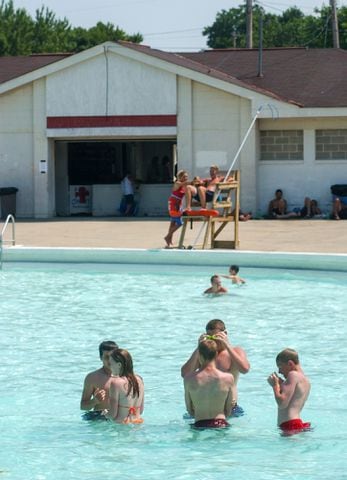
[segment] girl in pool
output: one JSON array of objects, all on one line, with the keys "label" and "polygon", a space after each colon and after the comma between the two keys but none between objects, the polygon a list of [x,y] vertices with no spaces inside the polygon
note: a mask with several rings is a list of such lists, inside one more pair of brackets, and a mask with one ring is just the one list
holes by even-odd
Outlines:
[{"label": "girl in pool", "polygon": [[125,424],[132,423],[142,423],[144,419],[140,418],[144,408],[144,384],[142,378],[138,375],[134,374],[132,358],[130,354],[127,350],[119,349],[114,349],[110,357],[110,367],[113,377],[110,383],[109,396],[109,410],[105,414],[107,418],[116,422]]}]

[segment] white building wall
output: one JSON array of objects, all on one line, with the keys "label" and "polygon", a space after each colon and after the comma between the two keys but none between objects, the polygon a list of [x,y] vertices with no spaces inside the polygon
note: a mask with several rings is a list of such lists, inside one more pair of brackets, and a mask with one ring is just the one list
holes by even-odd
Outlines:
[{"label": "white building wall", "polygon": [[347,129],[347,118],[342,118],[309,119],[265,120],[260,120],[259,126],[261,130],[298,130],[303,129],[304,135],[304,161],[259,161],[260,152],[258,152],[258,174],[257,178],[258,200],[258,208],[260,213],[266,213],[269,201],[274,197],[274,193],[277,188],[281,188],[288,203],[288,209],[291,210],[296,207],[302,207],[305,195],[317,199],[322,210],[327,213],[331,212],[332,198],[329,186],[338,183],[347,183],[347,161],[343,160],[316,161],[315,156],[315,129]]},{"label": "white building wall", "polygon": [[33,199],[33,176],[32,172],[33,162],[33,122],[32,87],[29,85],[19,89],[15,90],[6,94],[0,95],[0,187],[18,187],[16,212],[18,217],[28,217],[32,216],[34,208]]},{"label": "white building wall", "polygon": [[[198,175],[202,177],[209,177],[209,167],[213,164],[217,164],[222,171],[228,171],[232,163],[252,120],[251,113],[251,102],[240,97],[209,87],[197,82],[192,82],[191,113],[188,106],[179,105],[178,111],[186,113],[184,119],[179,118],[178,130],[179,166],[183,160],[185,166],[192,176]],[[243,209],[255,209],[256,168],[255,157],[255,135],[252,133],[232,168],[241,170],[241,204]],[[181,136],[182,124],[186,126],[190,138],[184,133],[184,140],[183,147]],[[179,94],[180,101],[185,101],[185,96]],[[191,152],[191,161],[186,157]],[[189,92],[187,88],[186,97],[189,98]],[[191,119],[191,127],[188,123],[189,118]]]},{"label": "white building wall", "polygon": [[94,116],[117,115],[149,115],[176,114],[176,75],[132,60],[108,51],[107,55],[101,55],[53,74],[47,78],[47,116]]},{"label": "white building wall", "polygon": [[33,165],[32,169],[34,180],[34,214],[35,218],[47,218],[51,217],[55,214],[55,210],[54,153],[53,143],[49,142],[46,135],[46,79],[43,78],[34,82],[33,87]]}]

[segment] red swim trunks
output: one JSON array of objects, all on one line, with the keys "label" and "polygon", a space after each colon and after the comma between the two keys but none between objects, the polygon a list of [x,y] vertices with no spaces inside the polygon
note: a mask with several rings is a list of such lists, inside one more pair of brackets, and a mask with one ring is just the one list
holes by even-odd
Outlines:
[{"label": "red swim trunks", "polygon": [[297,433],[310,429],[311,425],[308,421],[304,423],[301,419],[293,419],[282,423],[279,427],[284,433],[291,434]]},{"label": "red swim trunks", "polygon": [[221,418],[216,418],[218,419],[214,419],[200,420],[196,422],[191,426],[194,428],[225,428],[230,426],[230,425],[226,420]]}]

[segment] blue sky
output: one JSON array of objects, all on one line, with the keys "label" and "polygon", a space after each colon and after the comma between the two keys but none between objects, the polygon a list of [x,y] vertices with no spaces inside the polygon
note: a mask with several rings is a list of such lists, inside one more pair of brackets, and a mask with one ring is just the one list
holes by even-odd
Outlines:
[{"label": "blue sky", "polygon": [[[140,32],[144,37],[143,43],[152,47],[165,50],[198,50],[206,47],[206,37],[202,36],[203,27],[211,25],[214,21],[217,13],[243,4],[245,0],[44,0],[14,0],[14,8],[25,8],[32,16],[43,4],[55,13],[58,18],[66,17],[73,26],[91,27],[99,21],[106,23],[111,22],[130,34]],[[260,0],[255,3],[264,7],[267,12],[279,14],[295,4],[290,0]],[[297,6],[307,15],[313,13],[314,8],[329,4],[329,0],[301,0],[296,2]],[[347,5],[347,0],[337,0],[338,7]]]}]

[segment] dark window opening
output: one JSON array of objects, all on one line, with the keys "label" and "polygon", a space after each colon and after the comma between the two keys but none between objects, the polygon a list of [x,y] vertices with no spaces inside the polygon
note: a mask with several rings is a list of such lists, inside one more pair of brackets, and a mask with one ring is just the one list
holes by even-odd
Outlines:
[{"label": "dark window opening", "polygon": [[173,154],[175,141],[112,142],[72,142],[68,144],[68,172],[70,185],[115,184],[120,182],[128,172],[138,181],[145,184],[160,183],[172,183],[175,168]]}]

